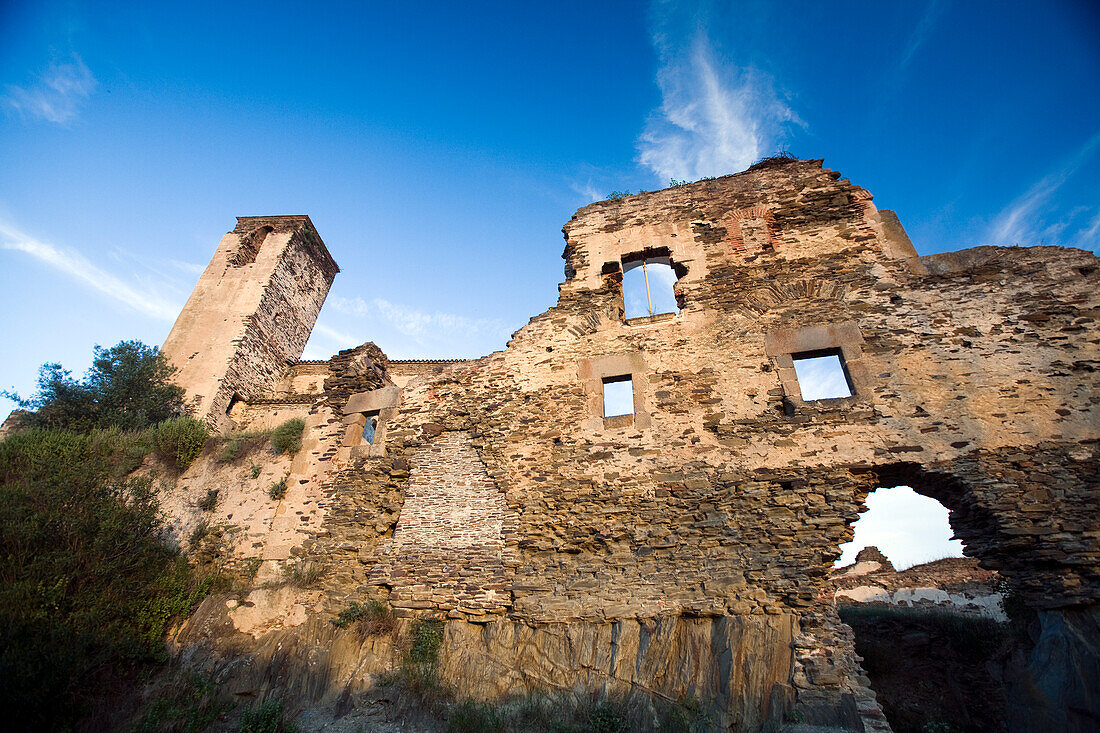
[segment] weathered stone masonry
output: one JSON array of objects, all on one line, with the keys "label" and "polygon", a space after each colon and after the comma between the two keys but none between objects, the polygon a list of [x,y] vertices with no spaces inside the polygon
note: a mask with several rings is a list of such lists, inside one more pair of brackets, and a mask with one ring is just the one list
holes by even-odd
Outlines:
[{"label": "weathered stone masonry", "polygon": [[[595,686],[673,699],[690,694],[707,701],[721,724],[752,730],[797,705],[810,719],[884,727],[853,653],[850,634],[823,600],[827,575],[869,491],[905,483],[945,504],[969,554],[1003,574],[1048,627],[1095,625],[1100,594],[1100,376],[1100,279],[1095,256],[1077,249],[987,247],[918,258],[893,213],[877,211],[869,193],[810,160],[759,166],[742,174],[586,206],[566,226],[565,273],[558,304],[516,332],[505,350],[468,362],[389,362],[373,344],[285,370],[279,395],[269,368],[231,368],[249,420],[261,419],[264,399],[307,402],[315,444],[302,460],[316,518],[278,540],[292,556],[319,563],[329,610],[363,598],[384,598],[403,614],[439,613],[449,618],[445,669],[484,698],[516,692],[536,679],[564,687]],[[677,269],[678,314],[623,321],[622,266],[642,256],[668,257]],[[855,392],[851,397],[807,402],[801,396],[790,356],[825,349],[842,354]],[[634,382],[636,415],[610,422],[600,414],[599,380],[628,373]],[[297,266],[318,309],[335,269],[314,254]],[[376,411],[385,388],[384,437],[367,451],[355,443],[368,408]],[[244,362],[276,365],[257,340],[285,322],[272,320],[244,340],[244,352],[266,355]],[[282,281],[299,275],[285,271],[272,291],[297,292]],[[1095,652],[1080,647],[1077,659],[1096,666]],[[555,647],[559,633],[589,640]],[[1055,722],[1071,730],[1079,719],[1067,713]]]},{"label": "weathered stone masonry", "polygon": [[177,378],[192,400],[193,412],[221,430],[230,425],[229,411],[238,403],[260,399],[273,392],[277,381],[300,356],[338,269],[307,216],[276,217],[239,217],[236,229],[226,234],[163,345],[164,353],[179,371]]}]

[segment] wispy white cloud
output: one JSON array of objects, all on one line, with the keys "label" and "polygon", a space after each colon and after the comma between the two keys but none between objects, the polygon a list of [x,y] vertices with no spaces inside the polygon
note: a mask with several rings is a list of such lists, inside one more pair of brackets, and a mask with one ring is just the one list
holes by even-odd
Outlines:
[{"label": "wispy white cloud", "polygon": [[0,249],[23,252],[79,282],[150,317],[173,322],[181,309],[181,304],[164,298],[157,283],[146,282],[144,286],[136,285],[133,278],[129,281],[93,264],[77,251],[57,247],[30,237],[7,222],[0,221]]},{"label": "wispy white cloud", "polygon": [[1078,246],[1095,251],[1100,249],[1100,207],[1086,229],[1082,230],[1078,236]]},{"label": "wispy white cloud", "polygon": [[327,360],[336,352],[361,345],[368,340],[329,325],[328,323],[331,319],[331,311],[326,311],[321,316],[321,320],[315,323],[309,340],[302,354],[302,359],[309,360]]},{"label": "wispy white cloud", "polygon": [[589,180],[582,183],[574,181],[570,185],[571,189],[576,193],[584,198],[587,202],[593,202],[605,199],[608,192],[602,192]]},{"label": "wispy white cloud", "polygon": [[909,38],[899,62],[899,68],[903,69],[908,66],[915,54],[923,44],[931,32],[943,11],[945,3],[941,0],[930,0],[917,26]]},{"label": "wispy white cloud", "polygon": [[25,86],[7,85],[5,94],[0,99],[5,107],[25,119],[42,120],[63,125],[73,120],[97,86],[97,81],[81,58],[75,52],[67,62],[53,62],[31,83]]},{"label": "wispy white cloud", "polygon": [[676,2],[657,5],[655,30],[652,40],[660,59],[657,82],[662,94],[662,104],[651,115],[638,141],[639,162],[651,170],[666,184],[668,179],[689,180],[737,172],[776,150],[790,123],[803,124],[798,116],[778,94],[770,77],[748,63],[737,64],[720,56],[708,35],[705,16],[699,21],[693,33],[686,36],[668,29],[683,22],[667,17],[690,11]]},{"label": "wispy white cloud", "polygon": [[335,345],[340,349],[358,346],[366,342],[365,340],[322,323],[317,323],[314,328],[314,331],[325,337],[331,343]]},{"label": "wispy white cloud", "polygon": [[360,297],[350,298],[337,297],[331,299],[332,308],[338,312],[359,317],[379,319],[387,323],[396,330],[422,345],[428,345],[434,342],[447,342],[459,338],[506,335],[507,331],[503,321],[496,319],[474,319],[459,315],[442,312],[427,312],[414,308],[393,303],[381,298],[375,298],[368,301]]},{"label": "wispy white cloud", "polygon": [[168,261],[171,266],[185,273],[195,275],[200,275],[205,271],[206,267],[205,265],[185,262],[173,259]]},{"label": "wispy white cloud", "polygon": [[[1090,138],[1059,167],[1036,182],[1025,192],[999,213],[995,219],[990,234],[994,244],[1034,244],[1048,237],[1062,235],[1066,228],[1065,222],[1051,221],[1050,214],[1045,214],[1040,211],[1048,207],[1054,194],[1074,175],[1079,168],[1090,160],[1100,146],[1100,131]],[[1054,216],[1059,214],[1056,206]]]}]

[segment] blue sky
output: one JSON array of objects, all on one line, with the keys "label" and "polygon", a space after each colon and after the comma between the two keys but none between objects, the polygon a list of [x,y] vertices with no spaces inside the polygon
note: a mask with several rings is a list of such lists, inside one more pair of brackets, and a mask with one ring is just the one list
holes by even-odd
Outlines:
[{"label": "blue sky", "polygon": [[393,358],[478,356],[503,347],[509,334],[555,302],[562,271],[560,228],[577,208],[614,190],[659,189],[669,181],[735,172],[779,149],[817,158],[874,193],[879,207],[896,209],[921,254],[985,244],[1060,244],[1100,248],[1100,5],[1094,2],[731,3],[707,2],[409,3],[128,3],[7,0],[0,7],[0,337],[5,345],[0,386],[31,392],[39,364],[55,360],[80,373],[90,362],[92,346],[132,338],[159,345],[219,240],[238,215],[308,213],[342,268],[307,350],[312,359],[373,339]]}]

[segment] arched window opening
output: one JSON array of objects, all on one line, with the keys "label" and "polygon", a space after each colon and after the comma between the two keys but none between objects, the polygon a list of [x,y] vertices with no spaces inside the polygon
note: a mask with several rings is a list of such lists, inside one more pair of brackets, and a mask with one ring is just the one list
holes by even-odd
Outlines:
[{"label": "arched window opening", "polygon": [[[854,650],[887,719],[894,730],[930,730],[929,721],[935,721],[938,730],[1005,730],[1004,712],[1010,692],[996,671],[1013,636],[1003,607],[1002,582],[997,573],[979,567],[975,560],[962,557],[963,543],[952,537],[947,506],[904,485],[877,489],[866,497],[867,511],[854,523],[855,538],[840,547],[842,555],[830,577],[839,618],[854,631]],[[928,485],[920,482],[923,477],[910,473],[919,489],[946,497],[951,485],[933,478]],[[968,510],[961,501],[955,511]]]},{"label": "arched window opening", "polygon": [[625,319],[645,317],[679,312],[680,308],[674,288],[677,281],[684,273],[683,268],[675,265],[667,255],[623,259],[623,288]]},{"label": "arched window opening", "polygon": [[865,502],[867,509],[853,525],[855,533],[853,540],[840,546],[842,554],[835,567],[851,565],[860,551],[867,547],[876,547],[900,570],[919,564],[949,557],[963,557],[963,543],[953,538],[949,520],[949,510],[935,499],[919,494],[906,485],[890,488],[880,488],[869,494]]}]

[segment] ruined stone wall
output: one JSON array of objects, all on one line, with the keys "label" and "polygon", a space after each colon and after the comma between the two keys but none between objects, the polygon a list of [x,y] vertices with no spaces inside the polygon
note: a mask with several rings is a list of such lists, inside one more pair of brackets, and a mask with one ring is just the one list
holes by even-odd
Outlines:
[{"label": "ruined stone wall", "polygon": [[[954,509],[957,528],[974,551],[1055,605],[1096,598],[1096,540],[1075,518],[1094,512],[1096,415],[1095,274],[1082,275],[1095,258],[1061,249],[997,250],[975,267],[939,268],[936,258],[898,260],[887,257],[866,194],[811,163],[800,164],[589,206],[568,225],[567,268],[575,273],[562,287],[562,303],[517,333],[507,351],[406,383],[396,421],[387,427],[387,450],[407,456],[432,444],[425,425],[467,432],[518,519],[515,612],[550,618],[669,612],[739,613],[810,605],[868,491],[884,482],[908,480]],[[853,398],[805,404],[784,383],[780,355],[769,353],[768,339],[823,325],[843,347],[858,390]],[[604,264],[655,245],[668,248],[687,273],[677,285],[684,308],[671,320],[636,325],[622,322],[618,271]],[[581,372],[586,360],[633,357],[616,370],[634,369],[643,410],[628,427],[605,427]],[[728,212],[763,205],[771,211],[773,250],[747,254],[729,243]],[[1046,475],[1023,473],[1012,465],[1039,456]],[[1058,556],[1068,560],[1056,575],[1045,566]]]},{"label": "ruined stone wall", "polygon": [[[848,703],[873,728],[877,712],[852,652],[851,637],[827,605],[827,573],[871,489],[904,483],[945,503],[968,552],[1002,573],[1034,608],[1086,607],[1100,599],[1100,487],[1099,274],[1092,254],[1058,248],[989,248],[918,258],[893,215],[875,210],[870,194],[813,161],[791,161],[664,191],[591,204],[566,224],[565,273],[558,304],[515,333],[505,350],[471,362],[391,363],[371,344],[337,356],[311,409],[312,473],[301,483],[313,517],[283,551],[325,567],[320,586],[333,611],[352,600],[385,598],[403,615],[438,613],[463,623],[612,626],[676,618],[769,618],[792,635],[787,682],[762,678],[714,703],[726,722],[742,719],[730,696],[757,700],[750,719],[762,721],[770,698],[814,712]],[[679,314],[623,321],[622,266],[644,255],[668,258],[677,270]],[[855,393],[849,398],[803,401],[791,354],[825,350],[842,354]],[[602,417],[602,379],[631,374],[635,392],[633,419]],[[680,695],[696,672],[634,680],[656,695]],[[368,413],[380,418],[385,435],[366,447],[358,436]],[[518,648],[508,665],[524,666]]]}]

